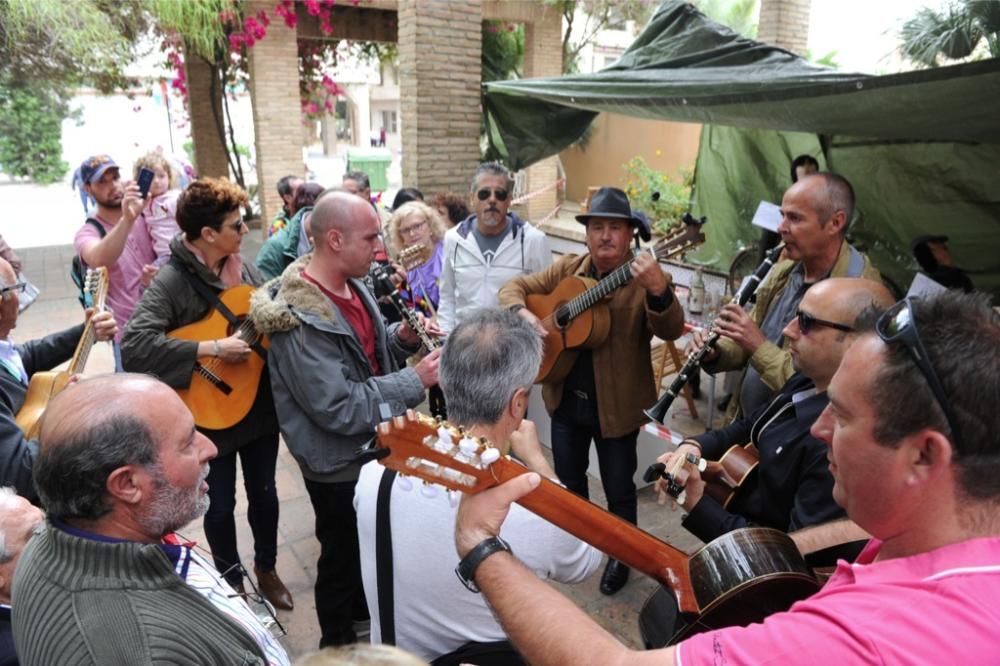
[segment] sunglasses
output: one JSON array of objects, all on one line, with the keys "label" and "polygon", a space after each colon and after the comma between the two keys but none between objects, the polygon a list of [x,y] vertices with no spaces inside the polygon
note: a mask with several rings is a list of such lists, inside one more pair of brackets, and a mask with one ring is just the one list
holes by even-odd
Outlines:
[{"label": "sunglasses", "polygon": [[477,198],[481,201],[486,201],[492,194],[496,199],[498,201],[506,201],[508,197],[509,193],[506,189],[498,189],[484,188],[477,191]]},{"label": "sunglasses", "polygon": [[956,419],[937,375],[929,361],[929,357],[919,335],[912,308],[913,298],[907,297],[890,308],[876,322],[875,331],[885,343],[899,343],[903,344],[915,362],[921,373],[927,381],[936,400],[944,413],[956,446],[960,447],[960,437]]},{"label": "sunglasses", "polygon": [[800,309],[796,311],[799,329],[803,335],[808,335],[811,331],[817,327],[825,327],[830,328],[844,332],[854,332],[854,327],[817,318]]}]

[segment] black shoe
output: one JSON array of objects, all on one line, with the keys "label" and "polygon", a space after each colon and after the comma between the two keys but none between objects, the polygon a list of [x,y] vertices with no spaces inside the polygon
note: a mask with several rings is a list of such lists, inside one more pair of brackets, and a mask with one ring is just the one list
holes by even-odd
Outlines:
[{"label": "black shoe", "polygon": [[613,595],[626,585],[629,575],[629,567],[614,559],[609,559],[601,579],[600,586],[601,593],[605,595]]}]

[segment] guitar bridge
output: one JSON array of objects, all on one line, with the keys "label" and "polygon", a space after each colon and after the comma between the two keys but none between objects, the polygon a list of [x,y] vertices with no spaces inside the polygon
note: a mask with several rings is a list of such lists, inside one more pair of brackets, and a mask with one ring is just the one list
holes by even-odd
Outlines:
[{"label": "guitar bridge", "polygon": [[196,363],[196,371],[217,389],[227,396],[232,393],[233,388],[220,377],[204,366],[199,363]]}]

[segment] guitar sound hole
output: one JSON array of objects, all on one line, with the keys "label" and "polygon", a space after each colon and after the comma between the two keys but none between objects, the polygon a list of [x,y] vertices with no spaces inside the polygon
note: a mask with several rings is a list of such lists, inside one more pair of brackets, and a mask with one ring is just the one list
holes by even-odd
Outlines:
[{"label": "guitar sound hole", "polygon": [[562,306],[557,309],[554,314],[554,320],[556,325],[559,329],[563,329],[569,324],[570,318],[570,313],[566,307]]}]

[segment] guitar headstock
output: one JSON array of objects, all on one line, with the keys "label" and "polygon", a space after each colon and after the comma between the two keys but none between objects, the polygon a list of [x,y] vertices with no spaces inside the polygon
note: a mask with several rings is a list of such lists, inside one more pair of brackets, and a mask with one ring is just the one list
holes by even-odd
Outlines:
[{"label": "guitar headstock", "polygon": [[707,222],[706,218],[695,219],[689,214],[685,214],[682,219],[684,223],[682,227],[669,236],[663,238],[655,244],[654,251],[658,259],[664,260],[686,251],[703,243],[707,239],[701,229]]},{"label": "guitar headstock", "polygon": [[437,484],[453,491],[475,493],[497,485],[500,481],[491,466],[503,458],[500,450],[483,438],[469,437],[463,430],[408,409],[405,415],[396,417],[377,426],[376,432],[381,453],[389,451],[378,459],[380,463],[406,476],[414,476],[432,484]]},{"label": "guitar headstock", "polygon": [[104,307],[109,285],[108,269],[104,266],[96,268],[88,268],[85,276],[83,290],[87,307],[92,307],[97,311],[101,311]]},{"label": "guitar headstock", "polygon": [[396,260],[406,271],[410,271],[426,263],[431,258],[431,249],[423,243],[417,243],[406,247],[399,251],[397,255]]}]

